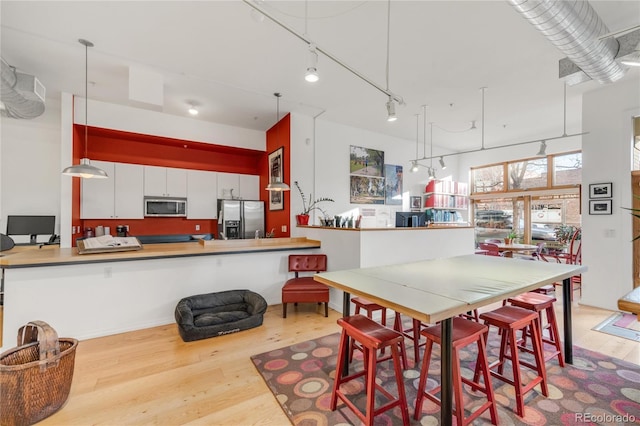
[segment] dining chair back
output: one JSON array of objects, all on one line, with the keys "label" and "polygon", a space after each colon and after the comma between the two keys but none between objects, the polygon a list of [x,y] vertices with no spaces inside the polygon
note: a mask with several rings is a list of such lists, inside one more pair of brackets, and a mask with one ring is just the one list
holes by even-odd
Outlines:
[{"label": "dining chair back", "polygon": [[501,256],[499,249],[497,245],[493,243],[479,243],[479,248],[482,250],[486,250],[486,255],[493,256]]},{"label": "dining chair back", "polygon": [[[327,270],[327,256],[323,254],[302,254],[298,255],[289,255],[288,262],[288,268],[289,272],[294,272],[294,278],[287,280],[282,289],[283,318],[287,318],[287,303],[311,303],[316,302],[319,304],[324,303],[325,318],[328,316],[329,288],[325,285],[314,280],[311,273],[319,273]],[[307,276],[301,276],[300,273],[308,273]]]}]

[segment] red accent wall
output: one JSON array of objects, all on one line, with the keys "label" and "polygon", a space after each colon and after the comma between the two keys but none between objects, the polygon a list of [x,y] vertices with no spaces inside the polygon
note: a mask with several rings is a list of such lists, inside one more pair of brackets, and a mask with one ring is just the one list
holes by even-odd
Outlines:
[{"label": "red accent wall", "polygon": [[[84,125],[74,125],[73,134],[73,161],[76,165],[81,158],[87,156],[92,160],[96,160],[222,172],[260,175],[261,188],[267,187],[268,178],[267,154],[281,146],[285,147],[284,160],[285,182],[289,182],[289,139],[290,119],[288,115],[267,132],[267,152],[234,147],[147,135],[94,127],[88,127],[89,144],[85,155],[85,138]],[[217,233],[217,220],[192,220],[184,218],[148,218],[137,220],[80,220],[80,179],[73,179],[72,188],[72,223],[79,231],[72,235],[72,242],[83,235],[82,231],[85,227],[110,226],[112,236],[116,231],[116,225],[128,225],[130,235],[147,235]],[[267,207],[265,222],[268,231],[275,227],[276,236],[289,236],[289,194],[285,192],[285,210],[272,213],[268,209],[268,191],[261,191],[261,197]],[[281,233],[281,225],[287,225],[287,233]],[[200,225],[200,230],[195,232],[195,225]]]},{"label": "red accent wall", "polygon": [[[289,113],[267,131],[266,139],[267,153],[261,167],[260,176],[260,182],[261,188],[265,188],[268,184],[268,154],[283,146],[284,148],[284,182],[291,185],[290,178],[290,140],[291,118]],[[268,232],[274,229],[275,233],[275,237],[290,237],[290,191],[283,192],[284,196],[284,209],[276,211],[269,211],[269,192],[265,191],[261,193],[261,199],[265,201],[266,211],[266,231]],[[282,225],[286,225],[286,232],[282,232]]]}]

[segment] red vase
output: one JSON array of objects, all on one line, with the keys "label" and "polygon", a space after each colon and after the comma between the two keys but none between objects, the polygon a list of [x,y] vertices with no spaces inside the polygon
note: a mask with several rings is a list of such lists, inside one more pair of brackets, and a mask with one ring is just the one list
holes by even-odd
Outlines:
[{"label": "red vase", "polygon": [[297,225],[308,225],[309,221],[309,215],[296,215],[296,219]]}]

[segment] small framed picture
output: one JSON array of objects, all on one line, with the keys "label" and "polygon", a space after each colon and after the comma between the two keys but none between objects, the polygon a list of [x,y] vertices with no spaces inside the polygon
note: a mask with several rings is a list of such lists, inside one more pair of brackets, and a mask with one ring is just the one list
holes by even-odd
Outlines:
[{"label": "small framed picture", "polygon": [[612,199],[604,199],[602,200],[589,200],[589,215],[608,215],[612,214]]},{"label": "small framed picture", "polygon": [[421,197],[419,196],[411,196],[410,199],[410,208],[413,210],[419,210],[421,207]]},{"label": "small framed picture", "polygon": [[612,183],[599,183],[595,184],[589,184],[589,198],[612,198]]}]

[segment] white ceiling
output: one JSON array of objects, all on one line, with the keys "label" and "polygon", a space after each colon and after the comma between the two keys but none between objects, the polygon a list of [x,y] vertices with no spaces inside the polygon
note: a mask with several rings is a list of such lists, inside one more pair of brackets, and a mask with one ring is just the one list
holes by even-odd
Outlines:
[{"label": "white ceiling", "polygon": [[[403,97],[406,104],[396,107],[399,118],[394,124],[386,122],[386,95],[319,53],[318,69],[322,80],[312,85],[302,79],[307,65],[307,44],[268,19],[259,20],[250,6],[240,1],[1,1],[1,57],[22,72],[34,75],[46,86],[48,99],[59,98],[61,91],[84,95],[85,50],[77,40],[82,37],[96,44],[89,51],[89,98],[147,108],[185,116],[188,102],[196,103],[201,112],[196,119],[260,130],[268,129],[276,122],[276,102],[273,92],[281,92],[280,116],[292,111],[354,126],[415,142],[417,130],[421,156],[424,124],[416,124],[416,114],[421,114],[426,103],[428,122],[434,122],[433,144],[455,151],[480,147],[481,131],[454,133],[469,128],[472,119],[481,124],[481,87],[485,87],[485,147],[561,135],[564,127],[563,83],[558,77],[558,61],[564,56],[505,1],[391,1],[390,23],[389,90]],[[386,87],[387,1],[281,1],[259,0],[265,10],[383,88]],[[154,107],[128,100],[128,71],[131,64],[163,74],[164,106]],[[640,1],[590,1],[611,32],[640,24]],[[599,88],[599,83],[591,82],[567,87],[567,134],[588,131],[588,123],[580,126],[581,93]],[[639,71],[633,68],[624,79]]]}]

